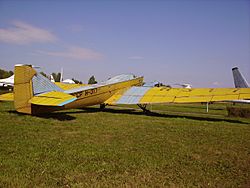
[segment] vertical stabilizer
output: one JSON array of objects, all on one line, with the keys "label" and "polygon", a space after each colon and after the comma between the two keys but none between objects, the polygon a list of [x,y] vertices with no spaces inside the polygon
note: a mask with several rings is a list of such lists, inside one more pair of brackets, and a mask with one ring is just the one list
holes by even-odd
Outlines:
[{"label": "vertical stabilizer", "polygon": [[19,112],[24,113],[31,114],[31,105],[29,102],[29,101],[33,96],[32,79],[36,72],[32,67],[31,65],[17,65],[15,66],[14,75],[15,75],[14,80],[14,103],[15,109]]},{"label": "vertical stabilizer", "polygon": [[16,65],[14,70],[15,74],[14,81],[14,103],[15,109],[19,112],[29,114],[34,114],[34,113],[39,111],[38,107],[35,106],[31,104],[30,100],[34,97],[46,93],[53,91],[63,92],[63,90],[53,83],[50,80],[39,73],[37,73],[35,69],[30,65]]},{"label": "vertical stabilizer", "polygon": [[235,67],[233,68],[232,69],[233,76],[234,80],[234,83],[236,88],[249,88],[249,84],[248,83],[241,73],[240,72],[238,68],[239,67]]}]

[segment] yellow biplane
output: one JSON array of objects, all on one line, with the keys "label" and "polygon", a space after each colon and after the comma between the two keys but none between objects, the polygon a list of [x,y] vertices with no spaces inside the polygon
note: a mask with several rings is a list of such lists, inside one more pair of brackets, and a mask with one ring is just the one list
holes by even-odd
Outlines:
[{"label": "yellow biplane", "polygon": [[145,111],[146,109],[146,105],[149,104],[184,103],[205,103],[221,101],[228,101],[246,99],[250,99],[250,88],[192,88],[194,89],[184,88],[156,87],[149,87],[143,86],[143,77],[137,77],[133,75],[119,75],[99,84],[87,85],[85,86],[73,85],[69,88],[63,89],[46,78],[39,73],[30,65],[16,65],[14,72],[15,76],[14,81],[14,94],[5,94],[0,96],[0,100],[14,100],[14,105],[17,112],[34,115],[44,113],[66,109],[75,108],[80,108],[99,104],[103,109],[106,105],[127,104],[136,104]]}]

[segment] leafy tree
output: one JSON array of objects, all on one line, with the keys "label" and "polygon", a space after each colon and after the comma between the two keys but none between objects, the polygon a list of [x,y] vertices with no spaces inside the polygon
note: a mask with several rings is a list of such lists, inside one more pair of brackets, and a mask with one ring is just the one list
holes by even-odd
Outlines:
[{"label": "leafy tree", "polygon": [[55,82],[60,82],[61,74],[62,73],[52,73],[53,79],[54,77]]},{"label": "leafy tree", "polygon": [[0,79],[7,78],[13,75],[14,74],[13,71],[6,71],[2,69],[0,69]]},{"label": "leafy tree", "polygon": [[49,78],[49,76],[43,72],[40,72],[40,74],[47,78]]},{"label": "leafy tree", "polygon": [[58,73],[56,79],[55,80],[56,82],[60,82],[61,78],[61,73]]},{"label": "leafy tree", "polygon": [[82,84],[82,81],[77,80],[73,78],[71,79],[77,84]]},{"label": "leafy tree", "polygon": [[96,84],[98,82],[96,81],[94,76],[91,76],[88,81],[88,84]]}]

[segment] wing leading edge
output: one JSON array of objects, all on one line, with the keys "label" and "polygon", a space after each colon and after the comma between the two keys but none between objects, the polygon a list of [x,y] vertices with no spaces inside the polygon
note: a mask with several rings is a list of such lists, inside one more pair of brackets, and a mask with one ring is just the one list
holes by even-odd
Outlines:
[{"label": "wing leading edge", "polygon": [[186,103],[207,102],[226,101],[233,100],[250,99],[250,88],[196,88],[192,89],[180,88],[155,87],[154,88],[146,87],[132,87],[127,90],[119,92],[114,95],[104,103],[111,104],[140,104],[175,103]]}]

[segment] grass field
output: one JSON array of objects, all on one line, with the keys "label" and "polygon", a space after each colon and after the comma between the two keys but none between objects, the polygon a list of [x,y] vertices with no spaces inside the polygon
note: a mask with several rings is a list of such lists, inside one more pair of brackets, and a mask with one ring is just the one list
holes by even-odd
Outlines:
[{"label": "grass field", "polygon": [[57,112],[47,116],[37,117],[15,113],[12,103],[0,103],[0,187],[250,187],[250,119],[226,117],[225,105],[210,105],[210,113],[205,113],[206,107],[199,105],[187,105],[153,106],[152,108],[156,113],[146,115],[139,111],[131,109],[110,107],[102,112],[97,108],[79,109]]}]

